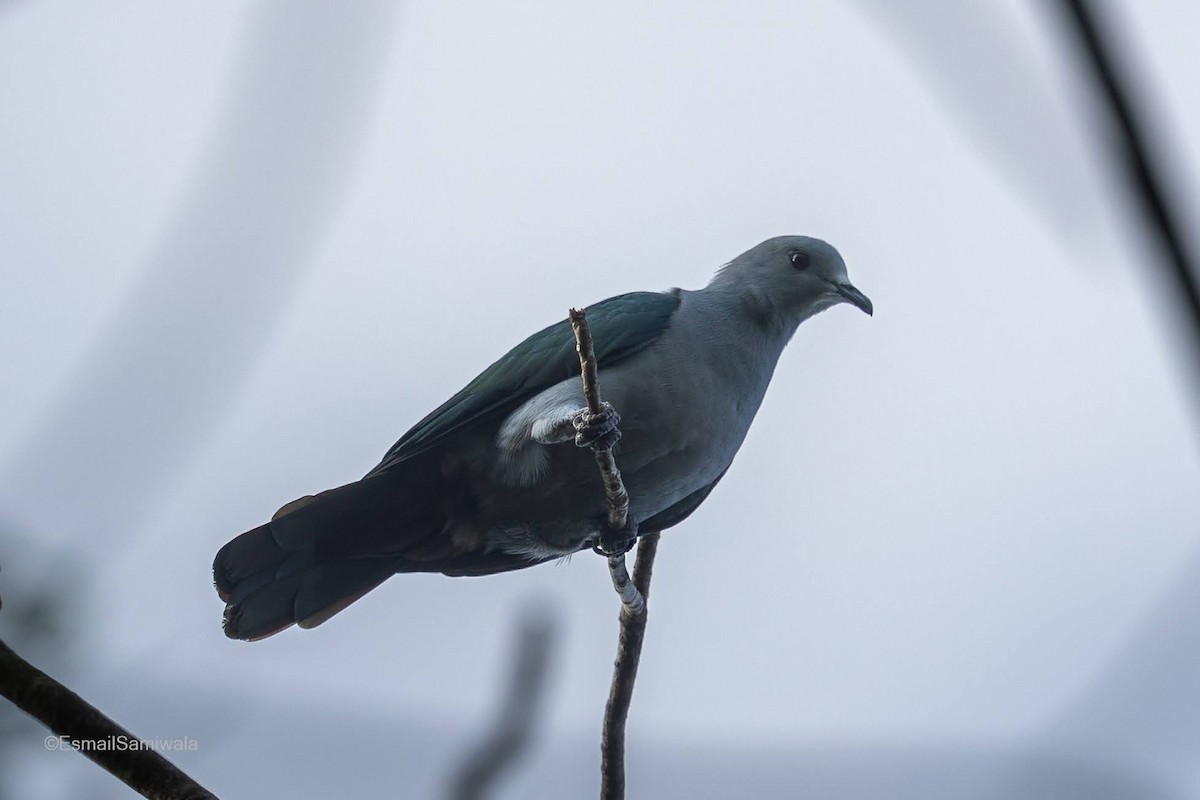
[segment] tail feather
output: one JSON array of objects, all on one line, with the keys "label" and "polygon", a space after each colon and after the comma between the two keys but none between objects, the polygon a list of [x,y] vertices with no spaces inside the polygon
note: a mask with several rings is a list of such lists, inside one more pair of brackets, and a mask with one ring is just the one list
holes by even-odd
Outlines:
[{"label": "tail feather", "polygon": [[449,575],[483,575],[526,567],[538,562],[526,557],[482,550],[464,553],[445,532],[443,488],[431,483],[430,478],[399,482],[386,473],[298,500],[283,507],[270,522],[239,535],[218,551],[213,566],[215,587],[225,603],[224,631],[231,639],[260,640],[295,624],[305,628],[315,627],[342,610],[398,572],[442,572]]},{"label": "tail feather", "polygon": [[294,551],[283,548],[271,537],[270,523],[242,534],[220,550],[213,565],[218,594],[227,604],[224,616],[224,631],[230,638],[254,640],[265,637],[298,623],[303,627],[313,627],[347,606],[396,572],[395,557],[349,559],[320,562],[311,546]]},{"label": "tail feather", "polygon": [[228,603],[232,601],[234,593],[251,577],[272,571],[282,558],[280,549],[271,535],[270,524],[253,529],[233,539],[219,550],[214,562],[214,582],[220,598]]},{"label": "tail feather", "polygon": [[224,632],[228,637],[253,641],[272,635],[295,624],[294,598],[303,577],[296,575],[281,580],[262,582],[243,598],[230,603],[226,607],[223,619]]},{"label": "tail feather", "polygon": [[339,557],[401,553],[441,530],[445,521],[447,488],[444,480],[436,469],[425,468],[401,474],[383,473],[291,502],[278,511],[270,523],[272,536],[281,547],[294,550],[311,547],[324,557]]},{"label": "tail feather", "polygon": [[373,561],[360,562],[345,562],[321,565],[307,576],[296,595],[294,614],[300,628],[313,628],[324,622],[375,588],[396,572],[391,561],[380,564]]}]

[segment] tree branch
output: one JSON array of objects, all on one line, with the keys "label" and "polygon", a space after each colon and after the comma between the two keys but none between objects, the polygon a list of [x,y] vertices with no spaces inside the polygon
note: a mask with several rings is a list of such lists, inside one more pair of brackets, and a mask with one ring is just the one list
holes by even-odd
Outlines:
[{"label": "tree branch", "polygon": [[[621,599],[620,630],[613,676],[605,712],[601,746],[602,800],[623,800],[625,793],[625,729],[638,669],[647,621],[646,604],[659,537],[657,532],[640,537],[633,577],[629,577],[624,554],[607,557],[613,584]],[[591,414],[601,411],[594,347],[584,310],[571,309],[569,315],[579,354],[584,394]],[[604,482],[608,507],[608,527],[615,531],[623,530],[627,523],[629,498],[611,450],[596,451],[596,460]]]},{"label": "tree branch", "polygon": [[[598,369],[590,329],[586,320],[586,312],[581,309],[569,309],[569,319],[576,338],[576,344],[581,366],[581,375],[585,399],[592,414],[600,413],[602,409],[598,385]],[[626,527],[629,502],[629,497],[610,449],[595,451],[595,457],[604,482],[608,509],[608,527],[614,531],[620,531]],[[622,570],[624,561],[622,557]]]},{"label": "tree branch", "polygon": [[[140,740],[59,682],[37,669],[0,640],[0,694],[68,742],[62,749],[76,749],[144,797],[154,800],[216,800],[215,796],[155,751],[136,744]],[[116,747],[95,748],[115,743],[125,743]]]},{"label": "tree branch", "polygon": [[[646,609],[644,592],[629,575],[626,565],[625,554],[607,557],[612,583],[621,600],[623,617],[643,615]],[[638,563],[640,563],[641,553],[639,549]],[[658,534],[648,534],[654,536]]]},{"label": "tree branch", "polygon": [[[625,730],[640,659],[648,615],[647,604],[653,567],[660,535],[655,532],[640,537],[631,588],[643,600],[639,611],[632,611],[629,605],[623,602],[620,618],[620,629],[617,652],[609,697],[606,705],[601,746],[602,800],[622,800],[625,796]],[[624,572],[624,556],[621,556],[621,568]]]}]

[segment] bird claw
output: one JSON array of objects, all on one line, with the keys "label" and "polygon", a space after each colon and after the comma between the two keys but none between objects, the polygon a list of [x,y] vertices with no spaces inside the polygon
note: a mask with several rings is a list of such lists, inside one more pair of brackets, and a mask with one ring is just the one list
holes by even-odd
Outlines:
[{"label": "bird claw", "polygon": [[609,450],[618,442],[622,434],[618,427],[620,417],[616,410],[607,402],[601,402],[601,412],[593,414],[586,407],[577,413],[572,422],[576,432],[575,442],[578,447],[588,447],[596,451]]},{"label": "bird claw", "polygon": [[618,531],[614,531],[606,527],[602,531],[597,541],[592,545],[592,549],[595,553],[607,557],[621,556],[633,549],[637,542],[638,536],[636,528],[628,528]]}]

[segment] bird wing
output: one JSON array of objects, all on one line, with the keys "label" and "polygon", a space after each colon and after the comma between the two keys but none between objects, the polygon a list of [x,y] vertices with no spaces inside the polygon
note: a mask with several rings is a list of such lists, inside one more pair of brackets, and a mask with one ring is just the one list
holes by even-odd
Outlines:
[{"label": "bird wing", "polygon": [[[534,395],[565,379],[579,375],[579,362],[569,321],[563,320],[532,335],[487,368],[461,390],[419,422],[394,444],[368,477],[385,471],[444,442],[447,437],[488,415],[507,413]],[[587,307],[587,318],[594,342],[598,365],[603,368],[616,364],[651,343],[666,330],[681,301],[678,289],[668,293],[638,292],[616,296]]]}]

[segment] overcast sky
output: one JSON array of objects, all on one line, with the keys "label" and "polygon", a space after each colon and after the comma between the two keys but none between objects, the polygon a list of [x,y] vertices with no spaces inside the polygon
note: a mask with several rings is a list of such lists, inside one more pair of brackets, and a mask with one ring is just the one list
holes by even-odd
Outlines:
[{"label": "overcast sky", "polygon": [[[85,5],[28,0],[0,7],[0,517],[34,549],[69,554],[87,576],[87,645],[70,666],[73,687],[94,700],[146,676],[209,693],[235,710],[256,697],[267,715],[299,699],[328,708],[469,730],[489,713],[518,610],[529,601],[553,607],[565,630],[547,706],[555,738],[593,745],[611,671],[617,605],[602,560],[584,553],[567,563],[482,579],[397,576],[325,626],[247,645],[224,639],[209,567],[218,547],[295,497],[359,478],[407,428],[523,337],[580,305],[628,290],[701,287],[721,264],[770,235],[801,232],[830,240],[877,309],[874,319],[842,306],[804,323],[786,354],[733,469],[701,510],[661,541],[648,638],[630,724],[632,740],[680,750],[759,742],[780,748],[834,742],[1075,744],[1096,759],[1120,741],[1080,733],[1120,722],[1078,709],[1113,674],[1107,694],[1157,684],[1179,705],[1200,701],[1200,686],[1157,681],[1173,664],[1144,658],[1132,672],[1116,668],[1134,652],[1155,652],[1147,621],[1161,618],[1172,581],[1200,577],[1198,421],[1162,292],[1147,280],[1147,250],[1094,146],[1098,128],[1047,3],[795,2],[659,4],[318,3]],[[1187,204],[1200,162],[1200,87],[1193,78],[1199,10],[1182,0],[1111,4],[1163,121],[1159,153]],[[239,797],[284,756],[268,744],[215,751],[196,776]],[[1179,797],[1200,789],[1200,772],[1150,753],[1139,763]],[[188,734],[188,719],[166,712],[144,724],[143,735]],[[3,553],[4,579],[32,555]],[[1200,645],[1200,626],[1161,634]]]}]

